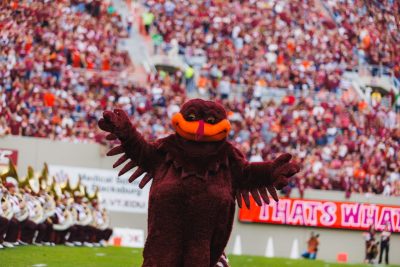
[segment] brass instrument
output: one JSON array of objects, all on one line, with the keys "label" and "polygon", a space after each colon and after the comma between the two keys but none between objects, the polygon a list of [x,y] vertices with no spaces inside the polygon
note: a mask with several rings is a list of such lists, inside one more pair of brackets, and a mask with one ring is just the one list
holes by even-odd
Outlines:
[{"label": "brass instrument", "polygon": [[[103,210],[94,210],[93,213],[94,220],[93,218],[92,226],[93,226],[100,230],[104,230],[108,228],[110,224],[110,220],[108,215],[105,209],[101,209]],[[100,215],[102,219],[99,223],[99,220],[96,218],[100,217]]]},{"label": "brass instrument", "polygon": [[78,193],[78,194],[82,196],[82,197],[85,196],[86,192],[86,190],[85,186],[81,184],[81,177],[79,177],[76,186],[73,188],[71,187],[70,180],[68,182],[67,188],[72,195],[75,195],[77,191]]},{"label": "brass instrument", "polygon": [[76,223],[79,225],[86,226],[90,224],[93,220],[93,216],[91,211],[89,207],[86,205],[82,205],[84,206],[84,210],[85,214],[84,218],[82,219],[79,218],[78,214],[76,214],[76,219],[77,217]]},{"label": "brass instrument", "polygon": [[18,175],[15,166],[11,160],[10,158],[9,162],[7,171],[6,171],[0,175],[1,182],[4,183],[5,183],[7,178],[10,177],[11,177],[17,180],[18,179]]},{"label": "brass instrument", "polygon": [[[42,204],[37,196],[34,196],[28,193],[29,194],[25,194],[25,198],[27,202],[29,202],[30,206],[29,206],[34,211],[31,213],[35,215],[31,216],[30,215],[30,220],[38,224],[44,222],[47,218],[44,213],[44,209],[42,205]],[[40,193],[41,187],[39,179],[35,177],[33,168],[30,165],[28,168],[28,175],[25,180],[27,180],[27,185],[34,194],[37,195]]]},{"label": "brass instrument", "polygon": [[[12,211],[13,212],[9,211],[7,215],[12,216],[9,214],[13,213],[13,216],[19,221],[23,221],[27,219],[29,215],[28,207],[27,207],[26,203],[21,194],[21,193],[17,192],[16,194],[12,196],[8,194],[7,197],[7,201]],[[15,182],[21,187],[23,187],[27,185],[27,178],[23,181],[20,180],[16,169],[10,158],[8,168],[8,170],[4,173],[1,176],[1,181],[6,182],[10,179],[14,182]],[[10,198],[15,196],[18,200],[20,212],[14,213],[11,201]]]},{"label": "brass instrument", "polygon": [[102,211],[102,214],[104,222],[103,224],[99,226],[100,231],[101,230],[104,230],[108,228],[110,225],[110,219],[106,210],[104,208]]},{"label": "brass instrument", "polygon": [[95,192],[93,194],[89,194],[88,190],[85,190],[85,195],[89,201],[98,200],[98,197],[99,189],[96,185]]},{"label": "brass instrument", "polygon": [[62,185],[61,183],[62,192],[65,193],[70,194],[74,192],[75,188],[72,188],[69,177],[68,178]]},{"label": "brass instrument", "polygon": [[35,179],[35,176],[33,168],[30,166],[28,166],[28,170],[27,175],[24,179],[18,179],[18,184],[19,188],[26,189],[27,186],[30,190],[31,190],[36,193],[40,190],[40,186],[38,183],[38,181],[31,181]]},{"label": "brass instrument", "polygon": [[48,167],[46,163],[44,163],[44,166],[40,175],[39,178],[40,189],[42,190],[41,196],[44,198],[43,208],[44,212],[44,216],[45,220],[53,216],[55,212],[56,207],[56,203],[53,196],[51,194],[56,185],[58,191],[62,189],[58,186],[57,187],[53,177],[50,178],[48,175],[49,171],[48,172]]},{"label": "brass instrument", "polygon": [[53,197],[47,193],[44,194],[45,202],[43,206],[44,212],[44,216],[46,219],[53,216],[55,212],[56,207],[56,203]]},{"label": "brass instrument", "polygon": [[17,220],[21,222],[25,220],[29,217],[29,212],[27,204],[23,197],[20,193],[15,194],[19,201],[19,205],[20,211],[15,214],[14,215]]},{"label": "brass instrument", "polygon": [[[93,220],[92,225],[100,230],[104,230],[108,228],[110,224],[110,219],[105,209],[94,209],[93,212]],[[99,195],[98,197],[99,189],[97,186],[93,194],[89,194],[86,190],[85,194],[86,193],[85,195],[91,202],[96,201],[98,201]],[[98,220],[99,217],[103,218],[100,220]]]},{"label": "brass instrument", "polygon": [[2,210],[3,217],[9,220],[13,217],[14,213],[10,202],[8,198],[8,192],[5,187],[1,184],[0,185],[0,195],[1,195],[0,199],[1,205],[0,207]]},{"label": "brass instrument", "polygon": [[56,198],[61,198],[63,194],[61,185],[57,183],[53,180],[53,182],[49,188],[49,194],[53,195]]},{"label": "brass instrument", "polygon": [[[62,223],[53,224],[53,229],[57,231],[63,231],[75,224],[75,221],[73,215],[71,211],[71,206],[68,206],[64,208],[63,215],[65,219]],[[59,199],[63,197],[63,194],[61,185],[54,182],[51,187],[51,191],[54,195],[55,197]]]},{"label": "brass instrument", "polygon": [[62,222],[57,224],[53,224],[53,229],[57,231],[62,231],[67,229],[73,225],[75,224],[75,223],[72,212],[67,208],[66,207],[63,213],[65,220]]},{"label": "brass instrument", "polygon": [[7,198],[2,198],[1,203],[1,207],[3,210],[3,217],[7,219],[8,220],[12,219],[12,218],[14,215],[14,213],[11,205]]},{"label": "brass instrument", "polygon": [[43,223],[47,218],[44,215],[44,210],[38,198],[30,195],[27,195],[26,200],[27,198],[27,202],[31,202],[31,203],[33,206],[33,213],[34,215],[28,218],[37,224]]},{"label": "brass instrument", "polygon": [[[50,179],[51,179],[52,179],[52,177],[50,178],[49,175],[48,176],[49,172],[47,163],[44,163],[44,166],[40,175],[39,178],[41,185],[43,185],[43,183],[47,184],[46,187],[50,186],[51,184],[51,183]],[[42,188],[45,189],[47,188]]]},{"label": "brass instrument", "polygon": [[[73,214],[76,221],[76,224],[84,226],[91,224],[93,220],[93,215],[91,210],[87,204],[83,203],[79,205],[83,207],[85,216],[84,214],[81,219],[76,208],[73,209]],[[81,179],[79,178],[77,186],[73,189],[73,192],[74,196],[78,196],[83,197],[86,195],[86,188],[85,186],[81,184]]]},{"label": "brass instrument", "polygon": [[28,177],[24,180],[27,180],[27,184],[33,193],[37,194],[39,193],[41,188],[40,184],[39,179],[33,176],[33,171],[32,167],[28,167]]},{"label": "brass instrument", "polygon": [[56,182],[54,176],[49,176],[48,166],[47,163],[44,163],[44,166],[42,171],[39,177],[40,188],[45,191],[49,193],[52,191],[53,186]]}]

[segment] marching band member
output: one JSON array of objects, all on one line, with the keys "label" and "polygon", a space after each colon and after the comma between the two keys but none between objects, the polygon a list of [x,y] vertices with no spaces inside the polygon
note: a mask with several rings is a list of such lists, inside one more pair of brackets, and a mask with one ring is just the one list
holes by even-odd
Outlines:
[{"label": "marching band member", "polygon": [[43,208],[43,217],[39,225],[39,230],[35,242],[43,245],[50,246],[55,246],[54,239],[54,232],[52,218],[55,212],[56,207],[56,203],[53,196],[49,195],[44,189],[40,189],[40,193],[38,198]]},{"label": "marching band member", "polygon": [[24,245],[33,243],[33,238],[38,227],[37,218],[41,216],[41,212],[36,199],[33,197],[31,189],[27,186],[26,186],[20,191],[23,192],[23,198],[26,203],[28,210],[28,216],[24,219],[20,221],[21,223],[21,231],[20,238],[19,242]]},{"label": "marching band member", "polygon": [[49,173],[47,164],[45,163],[41,174],[38,179],[39,183],[39,192],[37,197],[40,203],[43,208],[43,212],[42,217],[39,223],[39,230],[35,242],[47,246],[53,246],[55,245],[54,241],[55,235],[53,227],[53,223],[52,218],[55,213],[56,207],[56,202],[55,200],[58,189],[61,193],[61,188],[55,183],[53,178],[49,179],[48,173]]},{"label": "marching band member", "polygon": [[20,199],[17,194],[17,188],[15,183],[11,182],[6,182],[5,187],[8,192],[7,197],[7,201],[10,203],[12,211],[12,216],[9,220],[3,244],[4,248],[5,247],[11,248],[19,244],[17,241],[19,230],[20,222],[16,218],[24,212],[25,208],[24,204],[20,203]]},{"label": "marching band member", "polygon": [[71,234],[75,229],[74,223],[73,216],[68,206],[68,197],[61,193],[60,193],[55,196],[56,198],[56,206],[55,213],[52,217],[54,234],[54,238],[55,244],[63,244],[67,246],[75,246],[73,242],[66,241],[66,236],[69,232],[71,236]]},{"label": "marching band member", "polygon": [[84,226],[86,235],[85,238],[85,243],[83,243],[87,246],[100,246],[96,239],[99,230],[97,228],[96,219],[96,215],[93,209],[93,205],[89,205],[88,198],[84,197],[83,202],[84,204],[87,208],[88,215],[90,215],[92,219],[90,223],[89,224]]},{"label": "marching band member", "polygon": [[3,203],[4,199],[3,198],[3,194],[5,193],[5,189],[1,188],[4,186],[0,185],[0,201],[1,199],[0,208],[0,249],[2,249],[4,248],[3,244],[4,240],[3,235],[4,237],[6,230],[7,232],[8,225],[8,221],[4,216],[4,211],[5,207]]},{"label": "marching band member", "polygon": [[83,245],[89,247],[94,246],[89,242],[88,231],[87,233],[88,227],[92,221],[92,215],[88,206],[82,201],[84,194],[80,191],[74,191],[75,203],[71,206],[73,207],[72,211],[74,215],[75,221],[75,228],[71,230],[71,233],[68,241],[73,243],[77,246],[81,246]]},{"label": "marching band member", "polygon": [[100,246],[105,246],[107,241],[108,241],[112,234],[112,229],[109,228],[109,218],[105,209],[101,209],[99,206],[98,200],[93,198],[92,202],[93,212],[93,222],[91,228],[90,227],[91,233],[91,239],[93,243],[94,241],[95,246],[102,245]]},{"label": "marching band member", "polygon": [[36,203],[35,206],[35,215],[32,220],[37,224],[37,235],[34,244],[39,246],[44,245],[48,246],[52,245],[53,241],[53,228],[50,217],[52,215],[51,206],[53,201],[54,201],[52,197],[47,196],[47,194],[44,189],[40,189],[38,194],[34,194],[34,199],[32,200]]},{"label": "marching band member", "polygon": [[8,200],[7,201],[7,196],[8,192],[6,188],[2,183],[2,181],[0,178],[0,249],[4,248],[3,241],[4,243],[4,237],[8,229],[9,224],[11,217],[12,219],[13,213],[12,208]]},{"label": "marching band member", "polygon": [[24,209],[20,208],[22,212],[16,214],[17,219],[20,223],[20,238],[19,243],[24,245],[29,244],[41,245],[40,243],[36,243],[33,239],[36,231],[39,231],[38,236],[42,236],[44,231],[45,231],[44,227],[40,224],[42,221],[44,213],[43,208],[37,196],[39,192],[40,188],[39,180],[34,177],[34,171],[32,167],[28,167],[28,174],[26,178],[22,181],[18,180],[20,187],[21,194],[18,194],[21,205],[25,207]]},{"label": "marching band member", "polygon": [[[47,245],[51,245],[50,240],[51,236],[52,226],[48,221],[49,211],[48,205],[51,205],[51,198],[45,195],[45,190],[47,187],[46,183],[41,184],[41,177],[37,178],[34,174],[34,171],[32,167],[28,167],[28,176],[21,184],[23,187],[24,199],[27,204],[29,216],[26,220],[24,220],[21,226],[21,242],[29,244],[34,244],[38,246]],[[32,239],[37,231],[37,236],[35,240]],[[48,242],[44,242],[45,238],[49,239]]]}]

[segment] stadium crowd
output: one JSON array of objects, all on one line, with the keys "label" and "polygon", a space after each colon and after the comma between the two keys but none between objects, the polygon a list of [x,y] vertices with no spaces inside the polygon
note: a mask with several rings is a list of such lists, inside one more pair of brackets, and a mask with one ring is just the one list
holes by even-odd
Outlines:
[{"label": "stadium crowd", "polygon": [[344,0],[346,1],[324,1],[329,9],[335,20],[340,27],[339,29],[348,39],[353,40],[353,43],[358,45],[358,54],[362,60],[375,65],[384,65],[390,67],[394,71],[397,78],[400,78],[400,46],[399,42],[400,38],[400,5],[399,1],[388,0],[378,1]]},{"label": "stadium crowd", "polygon": [[202,68],[202,74],[212,80],[226,79],[234,83],[245,84],[265,84],[270,87],[292,88],[318,90],[322,88],[333,90],[337,88],[342,71],[366,63],[389,66],[398,78],[400,77],[399,51],[400,7],[398,1],[374,1],[348,0],[344,1],[332,0],[317,1],[311,0],[280,1],[276,0],[262,1],[182,1],[168,0],[170,1],[143,1],[153,16],[154,35],[161,35],[163,51],[167,51],[177,46],[180,53],[189,58],[198,55],[206,57],[207,63]]},{"label": "stadium crowd", "polygon": [[113,231],[109,227],[109,218],[105,209],[100,208],[97,191],[89,193],[86,187],[79,183],[72,189],[69,179],[61,184],[48,175],[47,164],[40,175],[36,176],[31,168],[28,169],[28,174],[25,179],[18,177],[15,167],[10,161],[9,169],[0,176],[0,249],[23,245],[50,246],[58,245],[75,246],[105,246]]},{"label": "stadium crowd", "polygon": [[297,0],[293,1],[182,1],[144,1],[154,16],[154,31],[163,37],[163,47],[166,52],[176,44],[179,48],[179,52],[188,58],[201,55],[207,57],[207,63],[202,67],[201,74],[212,81],[215,87],[217,80],[221,79],[237,84],[259,84],[271,87],[292,88],[310,90],[318,90],[324,88],[334,91],[339,83],[341,72],[346,68],[351,68],[359,64],[352,53],[352,44],[337,31],[333,22],[325,17],[313,1]]},{"label": "stadium crowd", "polygon": [[[232,125],[230,140],[238,144],[250,160],[270,159],[285,151],[293,153],[304,167],[298,177],[308,177],[296,180],[285,190],[289,194],[290,188],[298,187],[302,193],[305,188],[311,188],[392,195],[400,196],[400,114],[377,103],[371,107],[355,96],[340,83],[342,70],[357,66],[359,57],[354,57],[355,48],[363,50],[357,38],[352,38],[325,16],[313,1],[296,0],[288,2],[272,1],[230,1],[190,2],[178,5],[176,1],[146,1],[154,17],[148,31],[162,34],[163,42],[162,48],[166,51],[177,41],[181,53],[188,57],[204,54],[209,59],[203,68],[197,85],[201,92],[207,92],[227,108]],[[125,59],[116,48],[117,39],[125,34],[124,23],[112,6],[95,1],[75,1],[52,1],[44,10],[42,1],[5,2],[1,3],[0,26],[2,31],[0,57],[0,135],[22,135],[80,142],[96,142],[105,144],[104,135],[97,127],[97,121],[104,110],[120,107],[126,110],[141,132],[150,140],[171,134],[169,119],[186,99],[185,74],[179,71],[172,76],[162,72],[150,78],[146,86],[140,86],[95,74],[91,75],[76,69],[120,70],[124,65]],[[282,103],[262,101],[262,93],[269,87],[288,88],[288,94]],[[238,99],[229,97],[233,89],[231,84],[246,84],[242,97]],[[400,98],[390,100],[400,111]],[[396,57],[390,57],[389,63],[397,64]],[[315,92],[304,97],[300,92]],[[371,43],[370,50],[375,47],[376,43]]]},{"label": "stadium crowd", "polygon": [[[117,50],[117,40],[127,34],[121,18],[116,12],[113,6],[102,1],[89,1],[75,0],[71,1],[1,1],[0,6],[0,112],[0,136],[8,133],[41,137],[53,137],[60,134],[61,129],[56,125],[62,125],[62,129],[67,129],[63,135],[76,137],[80,139],[92,138],[86,130],[94,125],[85,118],[80,118],[83,112],[92,113],[85,96],[89,93],[87,87],[91,86],[96,78],[89,80],[84,73],[74,70],[101,71],[120,71],[130,63],[126,54]],[[112,89],[107,80],[96,85],[103,86],[102,90]],[[73,113],[76,108],[77,115],[64,115]],[[96,93],[96,88],[92,88],[92,93]]]}]

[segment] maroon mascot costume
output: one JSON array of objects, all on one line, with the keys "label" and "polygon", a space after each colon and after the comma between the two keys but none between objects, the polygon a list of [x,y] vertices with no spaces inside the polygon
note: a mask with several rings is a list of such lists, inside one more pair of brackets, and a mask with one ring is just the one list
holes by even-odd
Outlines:
[{"label": "maroon mascot costume", "polygon": [[107,155],[123,154],[112,167],[117,167],[125,161],[130,160],[120,172],[121,175],[138,166],[129,180],[131,182],[146,173],[139,186],[141,189],[152,179],[149,200],[148,223],[148,235],[143,253],[144,259],[143,266],[150,267],[213,267],[221,260],[225,266],[223,252],[231,233],[235,210],[235,198],[241,208],[243,197],[245,205],[249,208],[250,204],[249,195],[251,194],[258,205],[262,205],[262,201],[269,203],[268,191],[274,200],[279,201],[276,190],[286,186],[288,178],[299,171],[297,164],[290,162],[291,154],[284,154],[271,162],[249,163],[238,149],[225,139],[231,129],[226,113],[222,106],[214,102],[195,99],[184,104],[180,112],[174,115],[172,123],[176,133],[152,143],[146,141],[131,123],[125,112],[121,110],[105,111],[98,124],[101,129],[110,133],[107,137],[108,141],[119,139],[121,145],[110,150]]}]

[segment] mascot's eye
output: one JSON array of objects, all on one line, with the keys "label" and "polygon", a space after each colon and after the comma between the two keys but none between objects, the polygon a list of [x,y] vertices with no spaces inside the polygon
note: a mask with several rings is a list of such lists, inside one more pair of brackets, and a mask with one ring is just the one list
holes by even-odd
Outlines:
[{"label": "mascot's eye", "polygon": [[196,115],[194,113],[190,113],[187,117],[188,121],[192,121],[196,120]]},{"label": "mascot's eye", "polygon": [[209,116],[206,120],[207,123],[214,124],[216,120],[215,117],[210,116],[210,118]]}]

